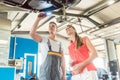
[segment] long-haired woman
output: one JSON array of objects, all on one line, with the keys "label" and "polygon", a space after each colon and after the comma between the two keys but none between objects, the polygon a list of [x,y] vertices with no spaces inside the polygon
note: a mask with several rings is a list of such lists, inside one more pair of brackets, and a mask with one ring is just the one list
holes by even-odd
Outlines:
[{"label": "long-haired woman", "polygon": [[72,62],[71,66],[73,70],[72,69],[72,73],[73,77],[72,75],[72,80],[98,80],[96,69],[96,68],[93,64],[92,62],[94,58],[95,59],[97,56],[97,55],[96,51],[91,42],[88,38],[89,37],[82,37],[78,36],[78,35],[75,29],[72,25],[67,25],[66,30],[67,35],[70,37],[70,44],[68,48],[71,60],[72,60]]}]

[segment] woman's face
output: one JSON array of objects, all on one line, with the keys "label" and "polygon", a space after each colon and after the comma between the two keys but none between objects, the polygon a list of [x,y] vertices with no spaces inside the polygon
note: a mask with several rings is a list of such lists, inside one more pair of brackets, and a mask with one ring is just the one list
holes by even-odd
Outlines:
[{"label": "woman's face", "polygon": [[57,28],[56,24],[52,23],[50,23],[49,26],[49,33],[51,33],[55,34],[57,30]]},{"label": "woman's face", "polygon": [[72,26],[68,25],[67,26],[66,31],[67,35],[70,35],[75,34],[76,31],[75,30]]}]

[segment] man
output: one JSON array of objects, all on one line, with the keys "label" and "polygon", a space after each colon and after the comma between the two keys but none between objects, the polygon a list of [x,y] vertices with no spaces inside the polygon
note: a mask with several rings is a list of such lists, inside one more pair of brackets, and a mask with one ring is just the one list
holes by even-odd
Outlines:
[{"label": "man", "polygon": [[36,32],[36,31],[38,27],[39,22],[44,18],[46,17],[46,14],[42,13],[40,13],[37,18],[33,26],[32,27],[31,32],[30,30],[30,35],[34,40],[38,42],[41,50],[41,53],[43,62],[40,67],[40,80],[66,80],[65,75],[66,75],[65,72],[65,61],[62,48],[61,46],[61,42],[57,41],[55,34],[56,34],[57,30],[57,24],[54,22],[50,22],[49,25],[49,36],[48,38],[44,37],[43,37],[37,33]]}]

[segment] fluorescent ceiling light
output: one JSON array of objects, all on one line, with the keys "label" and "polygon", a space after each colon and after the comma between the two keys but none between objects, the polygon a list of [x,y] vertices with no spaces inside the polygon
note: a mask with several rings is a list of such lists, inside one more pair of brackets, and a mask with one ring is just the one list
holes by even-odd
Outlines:
[{"label": "fluorescent ceiling light", "polygon": [[6,40],[0,40],[0,44],[7,44],[9,42]]},{"label": "fluorescent ceiling light", "polygon": [[107,4],[108,2],[108,5],[114,4],[112,3],[115,3],[115,0],[108,0]]}]

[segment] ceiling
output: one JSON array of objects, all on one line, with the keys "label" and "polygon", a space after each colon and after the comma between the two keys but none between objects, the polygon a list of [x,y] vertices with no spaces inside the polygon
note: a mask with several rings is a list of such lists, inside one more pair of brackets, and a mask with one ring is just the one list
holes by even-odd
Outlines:
[{"label": "ceiling", "polygon": [[[48,16],[39,23],[38,33],[48,34],[48,23],[51,21],[55,21],[58,25],[58,31],[57,36],[58,36],[66,40],[68,40],[68,38],[65,31],[65,28],[67,24],[71,24],[76,27],[77,33],[81,36],[88,36],[91,40],[92,42],[99,54],[101,54],[105,53],[105,48],[104,43],[105,39],[109,39],[113,40],[119,37],[120,37],[120,1],[118,0],[81,0],[81,2],[74,6],[66,8],[66,16],[62,14],[64,13],[62,11],[56,10],[48,14]],[[1,2],[0,5],[0,18],[3,19],[7,19],[11,21],[11,28],[10,30],[12,34],[28,34],[30,30],[30,29],[34,22],[36,18],[39,13],[31,10],[27,10],[14,6],[7,5]],[[67,17],[67,20],[64,20],[60,22],[58,22],[58,20],[60,16],[65,17]]]}]

